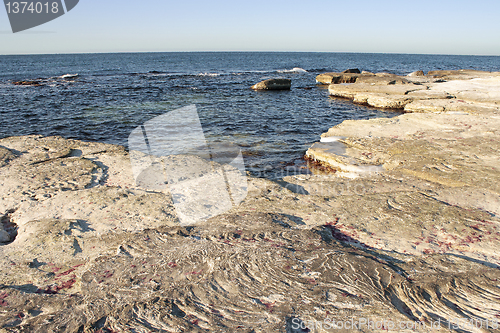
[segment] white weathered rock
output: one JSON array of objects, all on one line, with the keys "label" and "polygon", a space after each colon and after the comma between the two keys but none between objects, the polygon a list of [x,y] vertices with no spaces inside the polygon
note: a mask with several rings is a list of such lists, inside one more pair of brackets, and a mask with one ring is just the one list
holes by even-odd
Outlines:
[{"label": "white weathered rock", "polygon": [[419,71],[415,71],[407,75],[407,76],[411,77],[420,76],[425,76],[424,72],[420,70]]}]

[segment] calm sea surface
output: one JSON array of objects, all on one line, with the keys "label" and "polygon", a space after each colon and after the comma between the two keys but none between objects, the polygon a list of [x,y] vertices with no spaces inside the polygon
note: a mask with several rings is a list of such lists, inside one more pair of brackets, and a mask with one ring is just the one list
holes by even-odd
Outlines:
[{"label": "calm sea surface", "polygon": [[[243,150],[247,170],[257,176],[276,178],[284,173],[307,172],[301,159],[306,149],[331,127],[347,119],[363,119],[395,116],[394,112],[353,105],[346,101],[329,98],[327,89],[315,87],[315,76],[324,72],[356,68],[373,72],[391,72],[397,74],[406,74],[416,70],[457,69],[466,68],[493,71],[500,71],[500,57],[333,53],[170,53],[100,54],[0,56],[0,138],[29,134],[58,135],[62,137],[127,145],[127,139],[133,129],[158,115],[192,104],[196,105],[207,141],[236,143]],[[248,88],[256,82],[273,77],[284,77],[292,79],[292,90],[283,92],[255,92]],[[15,86],[12,81],[41,79],[43,85],[39,87]],[[60,78],[66,74],[78,74],[77,78]]]}]

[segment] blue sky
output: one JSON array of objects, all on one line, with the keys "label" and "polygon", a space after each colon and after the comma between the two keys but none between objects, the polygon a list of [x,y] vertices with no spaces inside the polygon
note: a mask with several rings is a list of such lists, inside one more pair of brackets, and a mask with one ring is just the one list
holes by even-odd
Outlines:
[{"label": "blue sky", "polygon": [[298,51],[453,54],[500,55],[500,0],[453,1],[443,0],[426,1],[359,0],[331,1],[321,0],[299,1],[292,0],[214,1],[187,0],[183,1],[137,0],[80,0],[79,4],[71,11],[58,19],[24,32],[12,34],[5,9],[0,8],[0,54],[72,53],[91,52],[201,51]]}]

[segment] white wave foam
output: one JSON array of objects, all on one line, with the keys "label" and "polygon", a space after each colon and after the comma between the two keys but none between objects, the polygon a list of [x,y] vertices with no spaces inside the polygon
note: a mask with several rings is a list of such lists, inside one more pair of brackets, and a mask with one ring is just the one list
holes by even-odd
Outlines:
[{"label": "white wave foam", "polygon": [[277,72],[274,70],[246,70],[242,71],[231,72],[230,75],[238,75],[255,74],[260,74],[273,73]]},{"label": "white wave foam", "polygon": [[222,74],[216,73],[210,73],[206,72],[208,73],[200,73],[196,75],[198,76],[202,76],[217,77],[221,75]]},{"label": "white wave foam", "polygon": [[301,68],[297,67],[294,68],[290,70],[280,70],[277,72],[284,73],[307,73],[307,71]]},{"label": "white wave foam", "polygon": [[75,78],[79,76],[79,74],[66,74],[59,77],[62,79],[66,79]]}]

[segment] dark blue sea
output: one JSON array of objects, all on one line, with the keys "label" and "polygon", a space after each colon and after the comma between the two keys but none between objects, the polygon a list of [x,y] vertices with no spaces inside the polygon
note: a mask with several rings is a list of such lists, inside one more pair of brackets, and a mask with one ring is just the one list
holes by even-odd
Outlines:
[{"label": "dark blue sea", "polygon": [[[389,72],[397,74],[407,74],[416,70],[459,69],[465,68],[492,71],[500,71],[500,57],[384,54],[328,53],[308,53],[210,52],[206,53],[140,53],[0,56],[0,138],[29,134],[54,135],[81,140],[105,142],[127,146],[127,139],[133,129],[156,116],[192,104],[196,105],[205,136],[209,142],[231,142],[241,146],[247,170],[257,177],[278,178],[284,174],[308,172],[302,157],[309,146],[319,139],[320,134],[347,119],[366,119],[376,117],[391,117],[398,114],[393,111],[386,111],[354,105],[346,101],[330,98],[326,88],[315,86],[315,78],[319,73],[356,68],[373,72]],[[264,79],[277,77],[292,78],[292,90],[279,92],[254,92],[250,86]],[[42,86],[17,86],[12,83],[21,80],[40,80]],[[66,74],[78,74],[78,77],[61,77]]]}]

